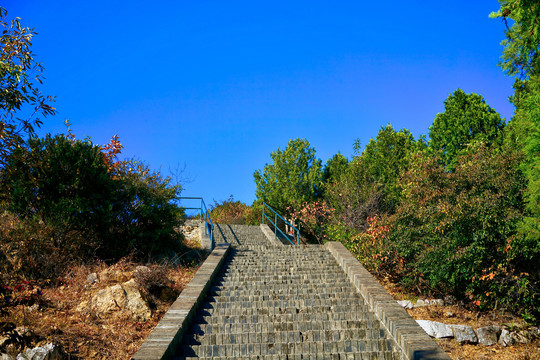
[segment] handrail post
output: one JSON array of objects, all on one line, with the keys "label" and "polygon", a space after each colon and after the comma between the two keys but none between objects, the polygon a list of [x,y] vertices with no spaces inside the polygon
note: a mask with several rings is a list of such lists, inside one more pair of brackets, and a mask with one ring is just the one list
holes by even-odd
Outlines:
[{"label": "handrail post", "polygon": [[[275,216],[274,226],[275,228],[277,227],[277,213]],[[275,229],[274,228],[275,239],[277,239],[277,233],[276,229]]]}]

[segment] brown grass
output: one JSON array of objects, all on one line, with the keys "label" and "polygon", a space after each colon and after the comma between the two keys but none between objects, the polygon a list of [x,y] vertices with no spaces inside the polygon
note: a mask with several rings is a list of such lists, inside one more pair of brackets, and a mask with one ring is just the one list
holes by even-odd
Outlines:
[{"label": "brown grass", "polygon": [[[130,359],[170,306],[172,301],[157,303],[157,308],[153,310],[151,320],[147,322],[136,322],[128,314],[119,312],[110,316],[100,317],[93,314],[86,314],[76,310],[77,306],[84,300],[89,300],[99,290],[116,283],[128,280],[136,266],[141,265],[128,261],[122,261],[107,269],[107,273],[115,274],[105,281],[100,281],[93,285],[87,285],[87,275],[93,272],[99,273],[107,268],[102,264],[87,266],[83,265],[73,268],[69,275],[64,277],[61,286],[43,288],[42,306],[37,310],[21,305],[7,309],[7,314],[0,316],[0,321],[11,322],[19,326],[24,326],[38,336],[31,346],[41,345],[50,342],[60,345],[73,359]],[[154,268],[160,267],[174,283],[174,289],[179,293],[191,279],[198,267],[197,266],[187,267],[168,265],[145,264]]]},{"label": "brown grass", "polygon": [[[517,328],[525,327],[526,323],[521,319],[506,312],[502,311],[488,311],[482,312],[470,310],[458,305],[450,306],[429,306],[410,309],[405,310],[416,320],[428,320],[441,322],[447,324],[469,325],[475,329],[486,326],[493,325],[501,326],[503,324]],[[437,342],[452,359],[457,360],[473,359],[478,360],[498,359],[503,360],[540,360],[540,340],[536,340],[530,344],[517,344],[513,346],[505,347],[501,345],[484,346],[482,345],[461,345],[452,339],[436,339]],[[387,291],[397,300],[410,300],[414,302],[419,298],[416,295],[404,292],[402,288],[395,284],[387,280],[380,281]]]}]

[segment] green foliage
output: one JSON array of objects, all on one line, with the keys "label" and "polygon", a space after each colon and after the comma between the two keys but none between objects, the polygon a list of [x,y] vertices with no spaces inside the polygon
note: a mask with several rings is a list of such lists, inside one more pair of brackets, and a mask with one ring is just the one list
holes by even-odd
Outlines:
[{"label": "green foliage", "polygon": [[[26,147],[20,147],[11,153],[0,176],[2,202],[9,224],[0,229],[5,262],[11,265],[28,262],[34,265],[17,267],[31,276],[57,273],[63,265],[75,260],[92,258],[96,256],[110,261],[131,254],[141,257],[155,257],[181,250],[182,236],[174,229],[179,225],[183,212],[175,203],[180,193],[180,186],[171,184],[171,179],[162,177],[159,172],[153,172],[145,165],[133,160],[114,163],[110,163],[110,155],[117,153],[121,147],[116,138],[111,142],[115,146],[101,148],[88,141],[81,141],[61,135],[48,136],[43,139],[31,138]],[[55,266],[52,270],[47,263]]]},{"label": "green foliage", "polygon": [[[502,18],[507,25],[507,29],[505,33],[507,39],[503,40],[500,44],[504,47],[500,65],[507,74],[513,76],[519,76],[523,78],[527,78],[531,75],[540,71],[540,10],[540,6],[537,0],[499,0],[500,8],[498,12],[489,15],[493,18]],[[510,28],[508,28],[508,19],[515,21]]]},{"label": "green foliage", "polygon": [[302,203],[312,201],[318,198],[320,194],[322,181],[322,170],[321,161],[315,157],[315,149],[311,147],[308,141],[304,139],[289,140],[287,148],[283,151],[279,149],[271,153],[273,163],[265,165],[264,171],[257,170],[254,174],[256,186],[256,196],[259,201],[264,201],[275,209],[284,213],[287,208],[295,203]]},{"label": "green foliage", "polygon": [[442,151],[444,164],[452,171],[456,165],[457,157],[466,149],[467,145],[473,141],[483,141],[490,145],[495,143],[500,144],[502,138],[501,134],[504,127],[504,121],[497,112],[486,103],[482,96],[473,93],[469,94],[464,93],[461,89],[458,89],[444,101],[445,111],[437,115],[432,125],[429,129],[429,134],[430,140],[429,144],[430,148],[436,151]]},{"label": "green foliage", "polygon": [[72,232],[83,232],[93,239],[110,227],[110,215],[117,197],[117,187],[110,175],[102,154],[99,148],[86,141],[73,141],[62,135],[53,137],[49,135],[43,139],[35,138],[29,139],[27,147],[19,147],[8,157],[4,171],[0,173],[1,195],[7,210],[18,215],[23,219],[38,219],[57,228],[59,233],[55,240],[58,246],[62,246],[62,234]]},{"label": "green foliage", "polygon": [[[388,246],[396,251],[404,261],[403,274],[394,274],[401,277],[403,283],[411,288],[453,294],[461,298],[479,299],[486,300],[481,275],[492,272],[501,280],[494,284],[490,295],[499,299],[499,303],[515,311],[533,302],[538,293],[540,262],[540,245],[525,247],[517,235],[517,224],[523,215],[524,207],[522,190],[524,186],[524,179],[518,168],[520,154],[513,152],[504,152],[488,147],[482,143],[475,143],[470,151],[458,157],[454,173],[447,172],[437,159],[420,153],[415,156],[413,164],[402,177],[403,199],[394,216],[390,219],[391,234]],[[509,288],[526,279],[530,292],[508,292]],[[529,313],[535,313],[534,309],[528,307]]]},{"label": "green foliage", "polygon": [[173,255],[173,253],[182,249],[181,242],[183,236],[174,229],[179,225],[184,214],[183,210],[175,202],[179,200],[181,189],[180,184],[173,184],[171,176],[164,178],[159,171],[151,171],[147,165],[136,160],[127,160],[119,163],[115,168],[115,178],[119,188],[118,202],[115,206],[113,216],[116,222],[112,230],[115,239],[105,248],[102,256],[120,257],[131,251],[140,256],[151,257]]},{"label": "green foliage", "polygon": [[7,11],[0,6],[0,27],[4,28],[0,40],[0,150],[0,165],[3,165],[4,161],[9,153],[23,143],[23,134],[34,135],[34,128],[39,127],[42,123],[38,116],[46,116],[55,114],[55,109],[50,105],[55,99],[50,96],[43,96],[38,88],[42,81],[43,66],[35,61],[31,48],[32,37],[36,34],[33,29],[21,27],[19,18],[7,21]]},{"label": "green foliage", "polygon": [[322,244],[329,240],[329,239],[326,233],[326,229],[333,214],[334,209],[330,208],[324,201],[314,201],[314,202],[299,204],[295,204],[288,209],[291,218],[295,224],[300,223],[303,234],[307,236],[308,242]]},{"label": "green foliage", "polygon": [[387,212],[389,208],[384,199],[383,190],[383,186],[377,182],[373,175],[368,172],[368,167],[364,165],[366,160],[364,157],[355,157],[349,164],[346,172],[341,176],[339,181],[327,185],[325,193],[325,200],[331,208],[335,209],[334,214],[335,218],[338,223],[347,227],[350,231],[354,230],[359,231],[364,229],[367,217],[377,213]]},{"label": "green foliage", "polygon": [[370,140],[361,156],[364,160],[362,164],[366,167],[366,171],[370,174],[377,183],[381,184],[386,203],[393,209],[399,201],[400,195],[400,188],[396,186],[400,173],[408,168],[410,154],[424,147],[423,142],[415,142],[414,137],[406,128],[396,132],[390,124],[381,128],[376,138]]},{"label": "green foliage", "polygon": [[400,198],[400,188],[397,184],[400,172],[408,169],[410,154],[425,148],[424,141],[415,141],[411,133],[406,128],[396,132],[390,124],[381,128],[376,138],[370,140],[363,153],[352,160],[345,171],[336,182],[328,184],[325,193],[325,199],[331,207],[335,209],[335,215],[341,223],[351,229],[362,230],[367,224],[366,219],[377,214],[392,213]]},{"label": "green foliage", "polygon": [[337,153],[331,158],[327,161],[324,167],[323,174],[323,183],[331,183],[339,180],[341,176],[346,171],[349,162],[347,158],[340,153]]},{"label": "green foliage", "polygon": [[249,206],[239,201],[235,201],[232,194],[228,199],[221,202],[214,201],[214,203],[211,207],[210,216],[214,223],[229,224],[257,225],[260,224],[261,218],[262,208],[254,205],[253,206]]}]

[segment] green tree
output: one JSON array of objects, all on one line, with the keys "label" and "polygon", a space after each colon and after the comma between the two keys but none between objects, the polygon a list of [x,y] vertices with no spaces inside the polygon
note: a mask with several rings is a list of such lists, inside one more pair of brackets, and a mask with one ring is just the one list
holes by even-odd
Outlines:
[{"label": "green tree", "polygon": [[50,104],[54,101],[54,97],[42,95],[38,87],[42,83],[43,75],[43,66],[35,61],[31,48],[31,40],[36,33],[33,29],[21,27],[19,17],[8,22],[6,9],[0,7],[0,27],[4,29],[0,38],[0,166],[4,164],[6,157],[11,151],[24,142],[23,135],[33,135],[35,127],[39,127],[42,123],[39,116],[46,116],[55,114],[55,110]]},{"label": "green tree", "polygon": [[405,265],[401,281],[410,288],[430,292],[450,293],[464,299],[469,295],[487,306],[496,302],[492,299],[516,312],[525,311],[531,316],[538,316],[538,303],[540,259],[540,245],[524,244],[517,234],[517,226],[524,212],[523,192],[524,178],[518,167],[522,156],[517,152],[508,152],[479,143],[475,143],[472,150],[458,157],[455,172],[448,172],[436,158],[420,153],[415,156],[410,168],[402,177],[403,189],[403,198],[396,212],[391,219],[391,233],[388,246],[397,250]]},{"label": "green tree", "polygon": [[361,156],[364,160],[363,165],[367,167],[367,171],[381,187],[385,201],[389,207],[390,212],[399,201],[401,191],[397,184],[400,173],[408,168],[410,155],[425,146],[423,141],[416,142],[412,134],[406,129],[395,131],[392,126],[389,124],[381,128],[376,138],[370,140]]},{"label": "green tree", "polygon": [[331,158],[327,161],[324,167],[323,174],[323,183],[329,183],[334,182],[339,180],[340,176],[345,172],[349,163],[347,158],[340,153],[337,153]]},{"label": "green tree", "polygon": [[457,156],[462,153],[473,140],[483,141],[489,144],[500,143],[502,139],[501,135],[505,125],[504,121],[497,112],[488,105],[482,96],[473,93],[467,94],[459,88],[444,101],[445,111],[436,115],[435,119],[432,125],[429,129],[429,147],[436,151],[442,151],[443,155],[443,159],[449,170],[453,170],[456,165]]},{"label": "green tree", "polygon": [[2,189],[1,193],[8,210],[24,218],[31,218],[35,217],[58,226],[69,226],[70,230],[77,230],[105,228],[109,225],[103,223],[112,209],[116,196],[116,186],[104,161],[104,157],[99,148],[88,141],[72,140],[63,135],[53,136],[47,135],[44,139],[32,138],[28,140],[28,146],[17,148],[9,157],[5,169],[0,174]]},{"label": "green tree", "polygon": [[110,215],[115,221],[110,233],[111,237],[110,243],[101,251],[101,257],[121,257],[128,253],[134,253],[140,257],[150,258],[171,255],[181,250],[182,235],[175,230],[181,222],[184,212],[177,204],[182,189],[180,184],[174,184],[171,177],[163,177],[159,171],[152,171],[146,164],[133,159],[117,163],[113,172],[118,188],[117,202],[114,207],[114,212]]},{"label": "green tree", "polygon": [[9,263],[3,265],[31,277],[57,277],[75,260],[93,258],[97,252],[106,248],[114,237],[109,234],[114,223],[118,193],[117,181],[113,180],[99,148],[88,141],[76,141],[61,135],[53,137],[49,135],[43,139],[35,137],[28,140],[27,144],[18,147],[10,153],[0,174],[0,192],[5,221],[1,229],[0,239],[3,251],[8,254]]},{"label": "green tree", "polygon": [[496,13],[492,13],[491,17],[502,18],[506,23],[509,19],[515,22],[505,31],[506,39],[501,43],[504,47],[500,65],[507,75],[516,76],[514,95],[511,99],[516,108],[513,118],[509,123],[508,130],[505,137],[505,145],[509,149],[523,152],[524,156],[520,166],[527,180],[525,195],[527,207],[523,218],[519,225],[521,247],[535,249],[540,242],[540,106],[540,4],[533,0],[500,0],[501,9]]},{"label": "green tree", "polygon": [[315,155],[315,150],[306,139],[295,139],[289,141],[286,149],[283,151],[278,149],[270,154],[274,163],[266,164],[263,171],[258,170],[254,172],[254,177],[256,185],[256,196],[259,201],[264,201],[281,212],[286,212],[288,207],[292,206],[294,203],[299,204],[315,200],[320,195],[322,180],[322,169],[321,160],[317,159]]},{"label": "green tree", "polygon": [[[50,249],[69,249],[74,255],[88,258],[96,255],[103,259],[117,259],[130,253],[146,258],[181,250],[181,235],[174,230],[180,223],[183,212],[176,204],[181,190],[180,185],[171,183],[171,179],[162,177],[160,173],[151,171],[145,164],[132,160],[110,164],[107,153],[102,152],[102,148],[92,144],[89,140],[81,141],[62,135],[48,136],[44,138],[30,138],[27,146],[18,148],[10,154],[5,167],[0,176],[2,202],[6,210],[22,220],[44,224],[43,228],[50,228],[51,237],[43,240],[52,242]],[[39,232],[39,227],[28,223],[28,228],[34,228]]]},{"label": "green tree", "polygon": [[331,207],[335,209],[335,214],[341,223],[353,229],[363,230],[367,224],[368,217],[384,213],[392,213],[400,198],[400,189],[398,182],[400,173],[408,168],[410,154],[422,149],[425,145],[423,140],[415,141],[411,133],[406,128],[396,132],[390,124],[381,128],[376,138],[371,139],[361,155],[354,158],[348,165],[347,169],[336,182],[329,184],[326,188],[325,199]]},{"label": "green tree", "polygon": [[[500,65],[508,75],[526,78],[540,71],[540,6],[537,0],[499,0],[500,6],[499,12],[493,12],[489,17],[496,18],[502,18],[507,25],[506,38],[501,44],[504,47]],[[510,28],[508,28],[508,19],[515,21]]]}]

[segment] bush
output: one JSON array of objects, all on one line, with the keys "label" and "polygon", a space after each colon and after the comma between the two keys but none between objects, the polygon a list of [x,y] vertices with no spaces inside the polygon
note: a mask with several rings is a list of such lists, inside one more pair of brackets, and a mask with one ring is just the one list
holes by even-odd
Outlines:
[{"label": "bush", "polygon": [[181,188],[180,184],[173,184],[170,177],[165,178],[158,172],[151,171],[147,165],[135,160],[130,160],[116,164],[115,173],[119,187],[119,200],[115,207],[115,211],[113,215],[116,220],[111,232],[114,236],[114,246],[107,246],[103,255],[117,258],[132,252],[139,257],[156,257],[167,256],[183,250],[182,241],[183,235],[175,230],[181,222],[185,212],[176,203],[180,196]]},{"label": "bush", "polygon": [[118,185],[109,172],[100,149],[87,141],[76,141],[61,135],[53,137],[49,135],[43,139],[35,138],[30,139],[26,147],[20,147],[9,156],[5,167],[0,174],[1,197],[4,208],[21,220],[19,228],[9,230],[16,240],[22,237],[35,238],[35,243],[29,246],[40,246],[63,249],[82,257],[91,256],[97,248],[106,246],[107,234],[115,217],[111,216],[118,194]]},{"label": "bush", "polygon": [[0,231],[4,265],[13,267],[30,276],[48,277],[56,275],[70,263],[79,259],[91,259],[96,256],[105,260],[116,260],[130,253],[141,259],[169,255],[184,249],[181,243],[183,236],[174,229],[180,224],[184,212],[175,203],[180,193],[181,185],[173,185],[170,178],[163,178],[159,172],[152,172],[145,165],[135,161],[111,162],[121,146],[115,137],[113,147],[100,148],[89,141],[74,140],[73,136],[58,135],[53,137],[49,135],[43,139],[33,138],[29,140],[27,146],[19,148],[11,154],[0,176],[3,215]]},{"label": "bush", "polygon": [[[396,252],[404,261],[404,268],[396,268],[395,273],[408,288],[454,295],[488,307],[496,304],[495,300],[485,303],[489,299],[499,299],[499,305],[503,305],[516,312],[527,311],[530,318],[538,316],[538,275],[540,268],[539,244],[534,248],[522,247],[516,229],[524,211],[523,193],[524,179],[518,168],[520,154],[491,149],[480,143],[476,143],[463,155],[459,156],[454,173],[446,172],[439,159],[418,154],[413,158],[414,165],[402,176],[403,198],[395,213],[390,219],[391,230],[387,244],[388,249]],[[488,289],[486,279],[490,280]]]},{"label": "bush", "polygon": [[329,240],[326,231],[327,226],[333,214],[334,209],[330,208],[324,201],[314,201],[316,202],[305,203],[298,205],[295,204],[287,210],[294,222],[293,224],[300,222],[303,235],[307,236],[308,242],[317,243],[324,243]]},{"label": "bush", "polygon": [[262,206],[253,205],[249,206],[239,201],[235,201],[232,194],[228,199],[221,202],[214,201],[214,203],[211,207],[210,216],[214,223],[232,224],[251,225],[256,225],[260,224],[262,210]]}]

